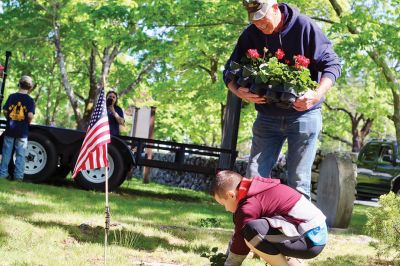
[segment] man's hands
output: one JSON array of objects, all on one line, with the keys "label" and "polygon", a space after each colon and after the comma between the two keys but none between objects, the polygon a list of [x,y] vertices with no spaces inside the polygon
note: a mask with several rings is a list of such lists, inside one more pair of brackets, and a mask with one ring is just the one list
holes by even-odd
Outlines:
[{"label": "man's hands", "polygon": [[321,100],[321,96],[315,91],[307,91],[305,94],[296,99],[296,100],[293,105],[293,108],[298,111],[305,111],[309,109],[316,104]]},{"label": "man's hands", "polygon": [[266,99],[263,97],[257,95],[250,92],[248,88],[243,87],[239,87],[236,91],[236,96],[246,101],[258,104],[263,104],[267,103]]}]

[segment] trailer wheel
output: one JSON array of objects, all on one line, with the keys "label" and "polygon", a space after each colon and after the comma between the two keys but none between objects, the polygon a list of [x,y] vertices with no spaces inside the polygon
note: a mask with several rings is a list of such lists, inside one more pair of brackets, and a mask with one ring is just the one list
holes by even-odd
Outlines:
[{"label": "trailer wheel", "polygon": [[[108,162],[109,160],[108,173],[109,176],[108,181],[109,191],[113,190],[120,186],[123,181],[124,175],[124,168],[123,159],[117,148],[114,145],[110,144],[108,146]],[[78,173],[75,178],[76,183],[81,187],[88,190],[105,191],[105,172],[104,167],[100,169],[88,170],[84,170]],[[73,161],[77,162],[76,161],[78,155],[76,155],[76,159]]]},{"label": "trailer wheel", "polygon": [[61,165],[63,166],[58,166],[55,171],[54,176],[57,179],[65,179],[71,171],[71,168],[69,166]]},{"label": "trailer wheel", "polygon": [[57,167],[57,156],[55,147],[51,141],[44,135],[37,132],[33,132],[29,134],[27,149],[25,155],[25,164],[24,179],[31,182],[38,183],[42,182],[46,180],[52,176]]}]

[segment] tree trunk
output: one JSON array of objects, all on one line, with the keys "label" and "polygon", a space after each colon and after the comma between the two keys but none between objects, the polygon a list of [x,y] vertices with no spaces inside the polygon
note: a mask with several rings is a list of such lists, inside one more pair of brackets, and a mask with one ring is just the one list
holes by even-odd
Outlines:
[{"label": "tree trunk", "polygon": [[71,104],[75,117],[77,124],[77,129],[85,130],[85,125],[82,120],[82,116],[80,111],[79,111],[77,99],[76,98],[69,82],[68,75],[65,64],[65,59],[62,50],[60,36],[60,27],[55,17],[53,22],[54,38],[54,42],[56,50],[56,56],[58,64],[60,69],[61,77],[61,81],[64,88]]},{"label": "tree trunk", "polygon": [[394,102],[393,107],[393,114],[392,119],[394,123],[396,131],[396,138],[398,143],[400,143],[399,140],[400,142],[400,94],[392,90]]},{"label": "tree trunk", "polygon": [[364,144],[365,139],[368,134],[369,134],[374,120],[373,119],[367,118],[367,119],[364,124],[360,132],[360,146],[362,147]]},{"label": "tree trunk", "polygon": [[359,120],[355,119],[355,117],[352,117],[351,122],[352,120],[352,152],[357,152],[359,151],[361,146],[360,145],[360,139],[358,127]]},{"label": "tree trunk", "polygon": [[61,95],[63,87],[60,85],[57,92],[55,102],[53,108],[52,114],[51,117],[50,121],[54,126],[54,124],[56,120],[56,116],[58,107],[61,97]]}]

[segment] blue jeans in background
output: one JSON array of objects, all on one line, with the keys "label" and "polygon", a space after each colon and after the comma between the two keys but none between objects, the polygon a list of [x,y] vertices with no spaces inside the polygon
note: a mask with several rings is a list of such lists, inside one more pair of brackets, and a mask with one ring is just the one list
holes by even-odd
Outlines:
[{"label": "blue jeans in background", "polygon": [[318,136],[322,128],[322,117],[320,108],[304,113],[298,114],[291,116],[269,116],[259,113],[253,126],[253,135],[251,151],[246,176],[251,177],[258,176],[269,177],[272,169],[277,160],[286,138],[288,142],[288,149],[286,162],[288,173],[288,185],[306,196],[310,199],[311,181],[311,171],[316,152],[316,147]]},{"label": "blue jeans in background", "polygon": [[27,147],[27,138],[15,138],[7,136],[4,136],[3,146],[2,151],[2,158],[0,166],[0,177],[5,177],[9,176],[8,170],[8,166],[12,157],[13,146],[15,147],[16,159],[15,163],[14,178],[22,180],[24,176],[25,162],[25,151]]}]

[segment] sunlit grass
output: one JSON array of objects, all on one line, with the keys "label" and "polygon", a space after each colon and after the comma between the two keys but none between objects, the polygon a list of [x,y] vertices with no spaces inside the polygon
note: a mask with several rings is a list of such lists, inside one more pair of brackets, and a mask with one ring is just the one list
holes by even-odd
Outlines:
[{"label": "sunlit grass", "polygon": [[[232,217],[206,193],[154,184],[143,184],[140,180],[134,179],[124,183],[123,187],[116,192],[110,193],[111,229],[109,236],[108,265],[138,265],[142,262],[160,262],[181,265],[209,265],[208,259],[199,255],[217,246],[220,252],[225,252],[229,240],[232,234]],[[103,265],[104,220],[104,193],[79,190],[69,183],[62,187],[11,182],[6,180],[0,180],[0,210],[2,217],[0,225],[0,265]],[[344,233],[331,232],[329,244],[318,258],[311,261],[312,265],[367,265],[368,257],[374,255],[372,248],[368,246],[369,237],[352,234],[363,232],[363,226],[366,221],[364,214],[367,208],[356,205],[350,229]],[[260,260],[246,260],[245,265],[264,265]],[[208,225],[204,221],[218,223],[218,229]]]}]

